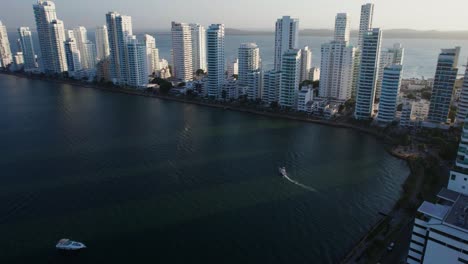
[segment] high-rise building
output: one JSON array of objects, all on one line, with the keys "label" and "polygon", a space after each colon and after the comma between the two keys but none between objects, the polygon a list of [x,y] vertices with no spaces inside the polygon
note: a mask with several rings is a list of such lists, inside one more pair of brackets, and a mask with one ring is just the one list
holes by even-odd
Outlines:
[{"label": "high-rise building", "polygon": [[22,53],[23,53],[24,59],[24,69],[27,71],[34,70],[38,68],[38,66],[36,60],[36,54],[34,48],[32,33],[28,27],[20,27],[18,30],[20,44]]},{"label": "high-rise building", "polygon": [[193,74],[194,72],[193,68],[192,55],[192,44],[191,29],[190,25],[186,23],[172,22],[171,33],[172,31],[172,45],[173,67],[173,76],[177,79],[181,81],[188,81],[193,79]]},{"label": "high-rise building", "polygon": [[156,47],[156,42],[155,38],[150,35],[146,34],[144,37],[144,41],[146,46],[147,62],[148,73],[151,75],[152,74],[160,69],[159,62],[159,51]]},{"label": "high-rise building", "polygon": [[336,41],[345,42],[349,42],[350,38],[350,16],[346,13],[338,13],[336,16],[335,21],[335,25],[334,40]]},{"label": "high-rise building", "polygon": [[220,98],[221,96],[221,89],[225,79],[225,26],[222,24],[213,24],[208,27],[207,33],[207,68],[208,72],[207,83],[207,95],[211,97]]},{"label": "high-rise building", "polygon": [[52,54],[54,61],[55,73],[62,73],[68,71],[67,63],[66,58],[65,52],[65,48],[64,44],[66,40],[64,24],[62,20],[53,20],[49,25],[50,28],[52,49]]},{"label": "high-rise building", "polygon": [[370,3],[368,3],[361,6],[360,25],[359,30],[358,45],[358,49],[362,49],[363,45],[364,37],[367,33],[372,28],[374,9],[374,4]]},{"label": "high-rise building", "polygon": [[301,63],[301,54],[300,50],[293,49],[284,53],[282,57],[281,70],[281,81],[279,95],[279,102],[280,106],[284,107],[297,108],[297,95],[299,90],[299,86]]},{"label": "high-rise building", "polygon": [[133,35],[132,20],[130,16],[121,15],[115,12],[109,12],[106,16],[109,43],[110,51],[110,74],[112,81],[116,84],[126,84],[127,82],[128,75],[127,68],[128,70],[127,56],[128,58],[126,41],[128,36]]},{"label": "high-rise building", "polygon": [[377,118],[377,121],[383,123],[388,124],[394,121],[398,103],[398,95],[400,90],[402,71],[402,66],[399,64],[394,64],[384,68],[383,78],[382,85],[382,94],[379,105],[379,110]]},{"label": "high-rise building", "polygon": [[247,85],[248,81],[248,74],[252,72],[260,69],[260,53],[257,44],[253,43],[243,43],[238,50],[238,83],[241,85]]},{"label": "high-rise building", "polygon": [[128,65],[128,85],[134,87],[143,88],[147,87],[148,83],[148,75],[147,58],[146,47],[144,43],[140,43],[136,38],[136,36],[127,36]]},{"label": "high-rise building", "polygon": [[13,57],[13,67],[15,71],[20,71],[24,69],[24,56],[22,52],[16,52],[16,53]]},{"label": "high-rise building", "polygon": [[460,51],[460,47],[456,47],[452,49],[442,49],[438,59],[435,77],[433,87],[429,113],[428,118],[428,122],[440,124],[448,123],[449,112],[453,94],[455,82],[458,72],[458,63]]},{"label": "high-rise building", "polygon": [[463,128],[463,133],[461,133],[461,138],[454,167],[451,169],[450,176],[448,186],[449,189],[463,194],[468,196],[468,135],[464,132],[468,130],[468,119],[466,119]]},{"label": "high-rise building", "polygon": [[320,79],[320,68],[316,67],[312,67],[309,72],[309,76],[308,79],[312,81],[319,81]]},{"label": "high-rise building", "polygon": [[249,99],[253,100],[261,98],[261,77],[262,77],[260,69],[260,53],[257,44],[253,43],[242,43],[238,51],[238,84],[241,86],[247,86],[247,90],[246,93]]},{"label": "high-rise building", "polygon": [[400,43],[395,43],[392,48],[385,50],[381,51],[379,70],[379,77],[377,82],[376,97],[376,98],[380,98],[380,96],[382,88],[382,83],[384,68],[393,64],[398,64],[403,65],[404,51],[404,49]]},{"label": "high-rise building", "polygon": [[87,51],[84,44],[88,43],[87,29],[83,26],[79,26],[79,27],[73,29],[74,37],[78,48],[81,54],[81,58],[82,66],[85,70],[91,68],[88,64],[88,60]]},{"label": "high-rise building", "polygon": [[228,62],[227,69],[227,79],[231,78],[236,75],[236,77],[239,73],[239,60],[240,59],[236,58],[230,62]]},{"label": "high-rise building", "polygon": [[335,31],[335,39],[329,43],[323,44],[321,48],[322,60],[321,58],[319,95],[330,99],[346,101],[351,98],[354,75],[355,48],[349,44],[349,16],[346,14],[339,14],[336,16],[335,29],[339,31],[337,34]]},{"label": "high-rise building", "polygon": [[190,24],[191,31],[192,47],[192,52],[193,56],[192,58],[193,70],[196,71],[200,69],[206,72],[207,68],[206,63],[206,30],[202,25],[198,24]]},{"label": "high-rise building", "polygon": [[0,67],[4,67],[7,68],[9,64],[13,63],[13,57],[11,51],[10,45],[7,33],[6,27],[0,20]]},{"label": "high-rise building", "polygon": [[359,69],[359,77],[357,86],[356,97],[355,118],[363,120],[370,119],[373,115],[376,87],[378,76],[379,61],[382,37],[382,33],[380,29],[376,28],[369,31],[364,34],[361,52],[361,59]]},{"label": "high-rise building", "polygon": [[312,53],[308,46],[306,46],[302,49],[301,50],[301,67],[300,78],[300,82],[302,82],[306,80],[309,80],[309,76],[310,70],[312,66]]},{"label": "high-rise building", "polygon": [[264,72],[263,79],[263,83],[262,100],[265,102],[270,103],[279,102],[279,91],[281,84],[281,72],[279,71],[272,70]]},{"label": "high-rise building", "polygon": [[281,68],[282,57],[284,53],[291,49],[298,49],[299,20],[288,16],[283,16],[282,18],[278,19],[276,23],[275,38],[275,48],[274,69],[280,72]]},{"label": "high-rise building", "polygon": [[96,56],[97,56],[96,51],[96,47],[94,43],[88,40],[87,42],[83,44],[84,52],[85,59],[87,64],[87,69],[90,70],[94,71],[95,70],[97,61]]},{"label": "high-rise building", "polygon": [[262,86],[263,78],[261,70],[258,70],[250,72],[247,75],[247,91],[245,91],[246,94],[248,99],[253,100],[262,99]]},{"label": "high-rise building", "polygon": [[458,107],[456,119],[456,123],[459,124],[463,123],[468,116],[468,65],[465,72],[464,79],[464,80],[460,97],[458,105]]},{"label": "high-rise building", "polygon": [[33,7],[39,40],[42,70],[46,73],[61,73],[67,70],[66,65],[64,47],[65,36],[63,22],[57,19],[55,4],[51,1],[44,1],[40,0],[38,3],[33,5]]},{"label": "high-rise building", "polygon": [[65,51],[69,76],[74,77],[76,72],[78,72],[82,70],[81,57],[81,53],[78,47],[77,42],[75,38],[68,38],[66,42],[65,43]]},{"label": "high-rise building", "polygon": [[108,26],[104,25],[96,28],[95,34],[96,48],[97,49],[96,58],[97,61],[100,61],[110,56],[109,40],[108,35],[107,27]]}]

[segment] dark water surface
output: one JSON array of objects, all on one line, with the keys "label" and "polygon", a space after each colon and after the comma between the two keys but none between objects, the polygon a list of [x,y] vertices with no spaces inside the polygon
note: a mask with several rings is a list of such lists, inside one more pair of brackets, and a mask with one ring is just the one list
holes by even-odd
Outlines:
[{"label": "dark water surface", "polygon": [[[388,212],[400,194],[402,184],[409,172],[405,163],[390,156],[378,140],[349,130],[268,118],[147,98],[102,92],[96,90],[0,75],[0,263],[297,263],[336,263],[378,218],[378,211]],[[61,255],[54,250],[55,242],[64,237],[84,242],[90,248],[76,255]],[[283,164],[287,167],[291,178],[296,184],[278,176],[277,167]]]}]

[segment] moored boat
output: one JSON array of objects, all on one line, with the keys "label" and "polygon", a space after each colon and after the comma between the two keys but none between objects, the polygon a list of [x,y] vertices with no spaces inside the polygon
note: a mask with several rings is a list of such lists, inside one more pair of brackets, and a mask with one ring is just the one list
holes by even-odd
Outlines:
[{"label": "moored boat", "polygon": [[73,241],[69,239],[62,239],[56,244],[56,248],[60,250],[75,251],[83,249],[87,248],[86,247],[83,243],[75,241]]}]

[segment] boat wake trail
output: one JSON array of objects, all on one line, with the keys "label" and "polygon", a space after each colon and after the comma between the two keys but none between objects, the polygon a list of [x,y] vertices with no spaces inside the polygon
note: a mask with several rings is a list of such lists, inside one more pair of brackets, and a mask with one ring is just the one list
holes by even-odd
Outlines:
[{"label": "boat wake trail", "polygon": [[287,175],[283,175],[284,178],[290,182],[302,188],[312,192],[317,192],[317,190],[313,188],[298,182],[290,178]]}]

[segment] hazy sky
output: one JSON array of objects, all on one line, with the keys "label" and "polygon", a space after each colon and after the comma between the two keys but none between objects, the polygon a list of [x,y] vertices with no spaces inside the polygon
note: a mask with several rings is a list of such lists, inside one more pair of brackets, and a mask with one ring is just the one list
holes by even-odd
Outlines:
[{"label": "hazy sky", "polygon": [[[229,28],[254,29],[268,29],[273,30],[275,20],[284,15],[289,15],[300,18],[300,28],[332,28],[334,23],[334,16],[339,12],[347,12],[351,14],[353,29],[358,28],[360,8],[367,1],[355,0],[124,0],[55,0],[58,15],[64,22],[67,28],[82,25],[91,28],[105,23],[105,13],[113,11],[132,16],[135,30],[142,29],[170,29],[170,21],[195,22],[207,25],[213,23],[224,23]],[[468,8],[468,0],[374,0],[375,7],[374,26],[386,29],[406,28],[430,30],[468,30],[467,12]],[[1,0],[0,19],[9,28],[16,28],[22,25],[34,27],[32,5],[36,0]]]}]

